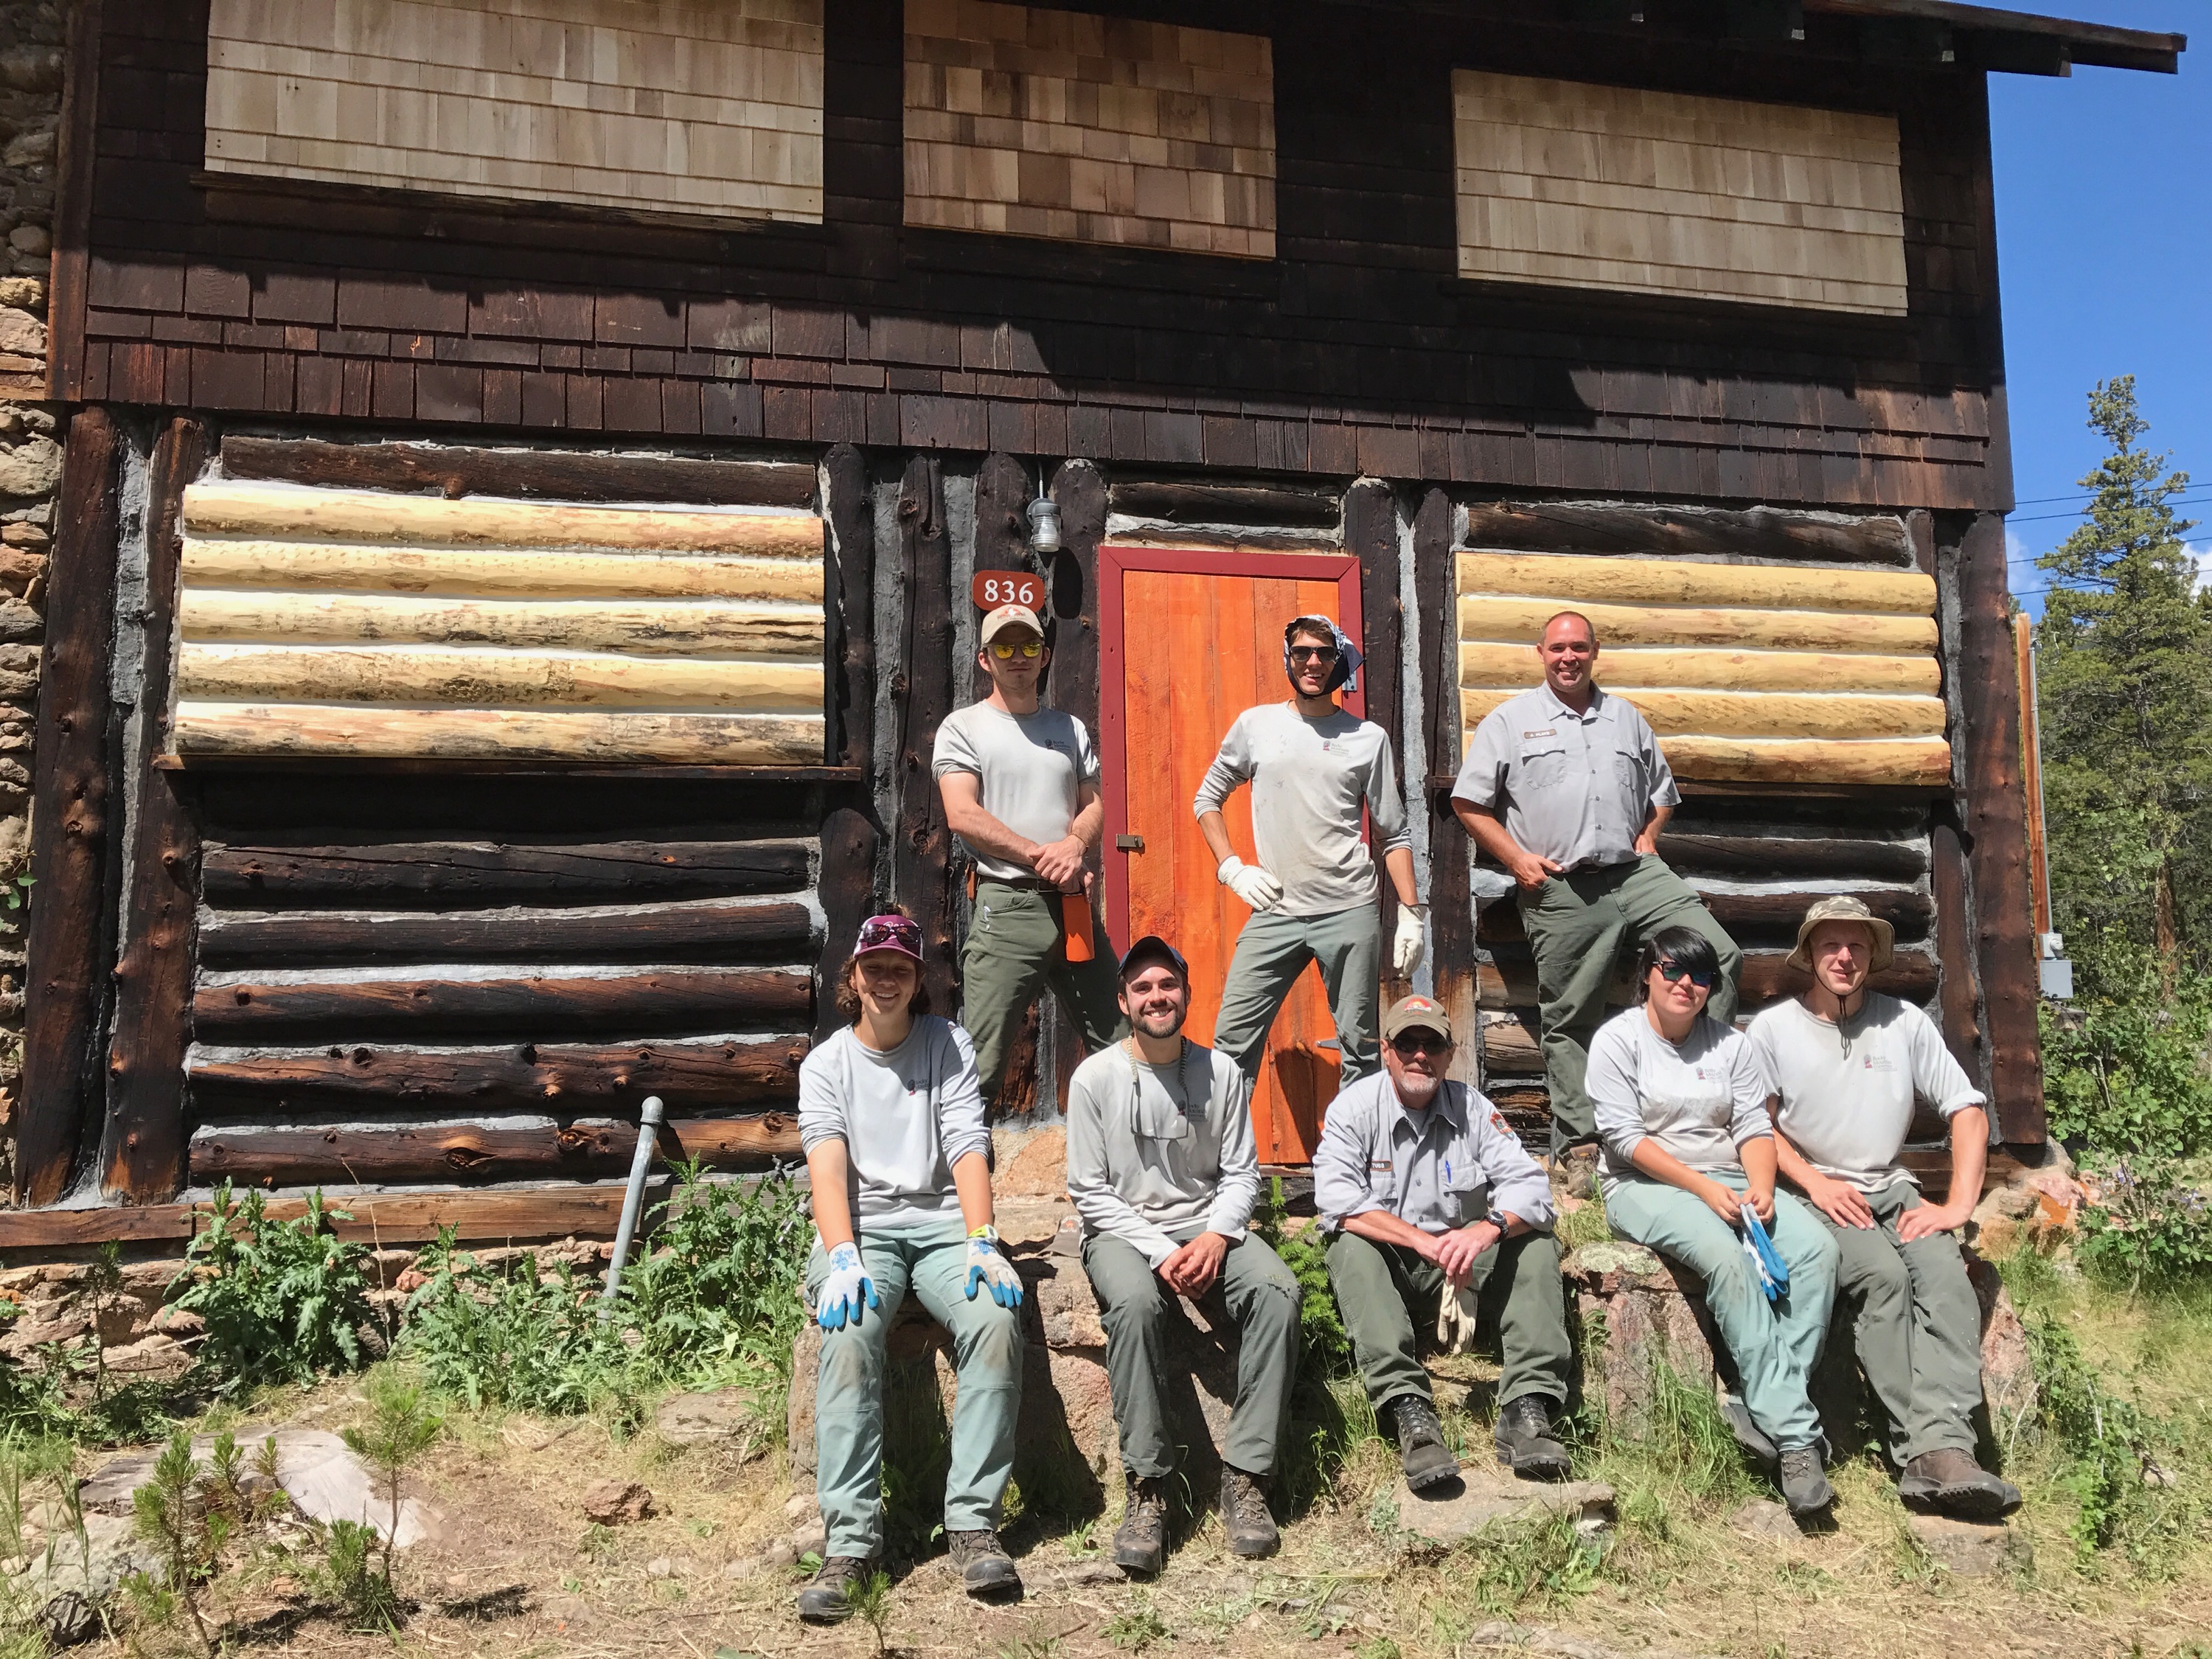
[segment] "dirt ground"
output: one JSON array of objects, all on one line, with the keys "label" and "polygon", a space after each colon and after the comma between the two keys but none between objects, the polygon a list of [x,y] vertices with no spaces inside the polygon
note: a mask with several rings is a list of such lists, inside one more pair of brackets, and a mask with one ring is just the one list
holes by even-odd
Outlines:
[{"label": "dirt ground", "polygon": [[[2030,1510],[2020,1523],[2033,1559],[1996,1577],[1961,1577],[1933,1567],[1913,1547],[1887,1483],[1869,1466],[1844,1468],[1833,1530],[1781,1543],[1737,1534],[1723,1513],[1624,1494],[1624,1522],[1602,1559],[1550,1558],[1510,1540],[1441,1554],[1392,1531],[1383,1506],[1395,1460],[1373,1441],[1361,1446],[1330,1496],[1286,1528],[1281,1556],[1255,1566],[1228,1557],[1210,1520],[1188,1537],[1156,1585],[1117,1584],[1098,1560],[1113,1516],[1073,1532],[1018,1521],[1009,1529],[1029,1589],[1017,1605],[980,1606],[962,1595],[941,1555],[900,1573],[884,1637],[902,1654],[1069,1659],[1143,1650],[1273,1654],[1297,1646],[1375,1659],[1526,1649],[1583,1659],[1644,1653],[1796,1659],[1867,1659],[1909,1650],[1954,1658],[2203,1654],[2212,1639],[2212,1563],[2199,1551],[2176,1577],[2145,1583],[2122,1571],[2081,1571],[2062,1514]],[[348,1632],[305,1611],[298,1581],[276,1560],[228,1576],[216,1595],[241,1627],[233,1651],[343,1656],[407,1653],[527,1659],[653,1655],[657,1659],[874,1654],[876,1633],[858,1623],[824,1632],[801,1626],[790,1610],[800,1570],[762,1565],[762,1553],[791,1529],[788,1486],[776,1451],[738,1465],[725,1453],[672,1449],[647,1437],[620,1442],[599,1421],[460,1413],[415,1486],[443,1516],[435,1536],[404,1556],[400,1588],[419,1605],[397,1637]],[[594,1528],[582,1516],[585,1489],[612,1475],[646,1483],[657,1513],[636,1524]],[[288,1399],[287,1421],[336,1428],[358,1411],[357,1385],[339,1382]]]}]

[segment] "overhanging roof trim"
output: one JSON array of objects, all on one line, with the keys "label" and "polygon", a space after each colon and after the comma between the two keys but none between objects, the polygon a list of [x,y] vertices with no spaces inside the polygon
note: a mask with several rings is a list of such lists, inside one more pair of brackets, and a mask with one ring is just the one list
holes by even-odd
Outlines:
[{"label": "overhanging roof trim", "polygon": [[1958,0],[1802,0],[1807,12],[1910,19],[1942,23],[1956,29],[1987,33],[2035,36],[2062,45],[2072,63],[2172,74],[2178,72],[2179,54],[2187,48],[2186,34],[2140,30],[1961,3]]}]

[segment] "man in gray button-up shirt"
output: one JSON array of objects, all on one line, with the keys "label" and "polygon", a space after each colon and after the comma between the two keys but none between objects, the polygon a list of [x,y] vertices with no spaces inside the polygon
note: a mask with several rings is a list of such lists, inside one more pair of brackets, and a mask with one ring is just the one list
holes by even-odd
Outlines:
[{"label": "man in gray button-up shirt", "polygon": [[1680,797],[1651,729],[1637,708],[1601,691],[1595,680],[1599,649],[1592,624],[1577,612],[1563,611],[1547,622],[1537,650],[1546,684],[1506,700],[1477,726],[1453,789],[1454,810],[1480,848],[1513,877],[1522,926],[1534,957],[1554,1154],[1595,1142],[1595,1123],[1584,1083],[1588,1045],[1604,1014],[1607,989],[1626,955],[1666,927],[1691,926],[1713,942],[1723,973],[1706,1011],[1725,1025],[1734,1020],[1742,954],[1692,890],[1658,856],[1657,838]]},{"label": "man in gray button-up shirt", "polygon": [[1485,1097],[1446,1076],[1453,1051],[1448,1016],[1431,999],[1412,995],[1395,1004],[1383,1022],[1383,1073],[1347,1085],[1329,1104],[1314,1164],[1316,1203],[1324,1228],[1335,1235],[1328,1255],[1328,1273],[1377,1418],[1394,1419],[1407,1484],[1417,1490],[1452,1478],[1459,1466],[1443,1442],[1428,1376],[1417,1354],[1417,1331],[1434,1322],[1439,1340],[1465,1346],[1480,1322],[1497,1327],[1503,1363],[1496,1440],[1499,1461],[1528,1478],[1559,1478],[1567,1473],[1567,1455],[1550,1433],[1551,1410],[1565,1401],[1571,1355],[1556,1248],[1547,1231],[1553,1214],[1548,1179]]}]

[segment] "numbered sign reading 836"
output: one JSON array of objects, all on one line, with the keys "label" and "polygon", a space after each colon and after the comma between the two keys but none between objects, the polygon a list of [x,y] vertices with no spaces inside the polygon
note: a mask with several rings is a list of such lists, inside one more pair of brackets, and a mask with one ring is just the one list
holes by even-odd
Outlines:
[{"label": "numbered sign reading 836", "polygon": [[973,580],[971,592],[975,604],[987,611],[1009,605],[1019,605],[1042,615],[1044,595],[1043,583],[1037,575],[1029,573],[999,571],[977,572]]}]

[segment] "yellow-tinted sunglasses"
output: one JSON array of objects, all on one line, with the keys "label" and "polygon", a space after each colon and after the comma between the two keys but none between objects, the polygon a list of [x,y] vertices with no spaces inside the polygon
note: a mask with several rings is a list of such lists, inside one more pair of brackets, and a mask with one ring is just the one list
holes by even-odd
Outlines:
[{"label": "yellow-tinted sunglasses", "polygon": [[989,648],[996,658],[1002,661],[1009,661],[1018,653],[1024,659],[1035,659],[1041,655],[1043,647],[1042,641],[1030,640],[1018,644],[994,642]]}]

